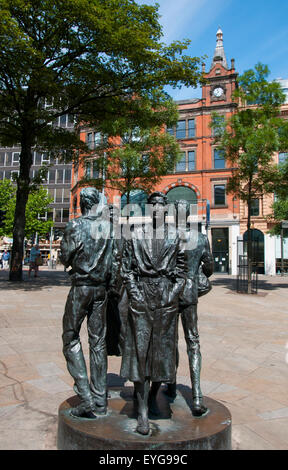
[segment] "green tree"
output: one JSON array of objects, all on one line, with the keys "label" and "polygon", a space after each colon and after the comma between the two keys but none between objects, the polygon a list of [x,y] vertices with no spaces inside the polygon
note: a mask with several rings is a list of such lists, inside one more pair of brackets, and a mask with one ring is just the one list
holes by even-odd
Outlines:
[{"label": "green tree", "polygon": [[19,176],[17,180],[17,187],[10,280],[22,280],[22,262],[26,207],[31,186],[29,174],[32,163],[32,150],[39,149],[63,153],[63,158],[78,154],[76,150],[86,148],[76,132],[69,132],[51,125],[56,119],[65,114],[77,116],[77,124],[85,122],[92,126],[100,126],[103,132],[109,132],[116,118],[132,113],[136,124],[146,118],[144,105],[148,102],[159,108],[159,104],[168,102],[163,89],[164,85],[179,86],[196,86],[201,78],[199,58],[192,58],[182,54],[190,41],[176,42],[167,47],[161,43],[162,32],[159,23],[158,6],[139,5],[133,0],[24,0],[0,0],[0,44],[1,48],[0,65],[0,141],[2,145],[21,144]]},{"label": "green tree", "polygon": [[284,220],[288,220],[288,159],[286,158],[284,162],[280,164],[275,168],[275,172],[273,176],[267,186],[275,192],[275,198],[274,202],[271,207],[272,213],[267,217],[268,221],[274,223],[273,227],[269,232],[273,235],[283,235],[281,222]]},{"label": "green tree", "polygon": [[0,210],[6,213],[8,205],[9,205],[11,198],[13,198],[16,192],[16,189],[10,179],[5,179],[1,181],[0,182]]},{"label": "green tree", "polygon": [[282,198],[275,200],[272,206],[273,214],[269,215],[268,220],[275,223],[275,224],[271,229],[269,232],[273,235],[281,235],[281,230],[282,226],[281,222],[284,220],[288,221],[288,198],[283,199]]},{"label": "green tree", "polygon": [[[141,127],[127,128],[134,122],[126,123],[124,127],[127,131],[121,135],[121,124],[113,129],[118,135],[108,139],[108,143],[106,142],[96,147],[89,156],[83,159],[87,169],[86,176],[80,183],[82,185],[91,184],[95,185],[98,189],[107,188],[117,190],[121,195],[125,195],[127,204],[130,204],[130,194],[135,190],[141,190],[148,194],[161,179],[166,174],[173,171],[176,163],[180,156],[180,151],[179,146],[174,137],[165,132],[163,125],[151,128]],[[162,114],[161,121],[165,121],[166,125],[170,126],[177,121],[178,113],[175,104],[171,104]],[[152,118],[146,122],[146,125],[151,122],[155,121],[153,114],[158,112],[154,110],[151,113]]]},{"label": "green tree", "polygon": [[273,154],[287,148],[288,122],[280,118],[280,107],[286,98],[277,82],[269,82],[267,78],[269,74],[269,68],[259,63],[252,69],[245,72],[238,79],[238,87],[233,96],[238,105],[237,111],[228,120],[221,122],[218,118],[212,122],[212,127],[217,130],[215,140],[219,148],[224,152],[225,158],[232,166],[232,174],[227,185],[227,192],[232,192],[247,205],[248,211],[247,225],[248,237],[247,247],[248,269],[248,293],[251,293],[252,253],[251,224],[251,207],[253,199],[257,199],[266,193],[274,190],[274,185],[279,175],[279,170],[273,159]]},{"label": "green tree", "polygon": [[[49,205],[53,200],[47,193],[46,189],[42,187],[36,188],[30,191],[26,207],[26,215],[25,235],[28,239],[37,232],[39,235],[43,235],[50,231],[50,230],[53,225],[53,221],[44,219],[46,213]],[[12,236],[13,232],[14,217],[16,202],[16,188],[10,180],[5,179],[0,182],[0,209],[4,214],[2,225],[0,228],[0,236]]]}]

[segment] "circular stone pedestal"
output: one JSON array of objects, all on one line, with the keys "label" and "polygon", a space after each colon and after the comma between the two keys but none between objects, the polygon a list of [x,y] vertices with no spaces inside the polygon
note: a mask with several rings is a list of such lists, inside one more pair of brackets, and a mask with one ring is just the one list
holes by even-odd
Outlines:
[{"label": "circular stone pedestal", "polygon": [[74,418],[70,413],[70,408],[79,403],[77,396],[71,397],[59,406],[58,433],[58,450],[65,450],[211,450],[231,450],[231,416],[229,410],[220,403],[204,396],[204,403],[208,410],[207,414],[199,418],[191,416],[191,389],[185,386],[177,385],[177,396],[174,400],[168,399],[164,392],[165,388],[161,387],[158,393],[157,400],[160,411],[160,416],[149,415],[151,431],[148,436],[142,436],[135,431],[137,423],[137,411],[136,402],[133,398],[133,388],[129,387],[109,389],[108,411],[106,416],[99,416],[95,420],[80,418]]}]

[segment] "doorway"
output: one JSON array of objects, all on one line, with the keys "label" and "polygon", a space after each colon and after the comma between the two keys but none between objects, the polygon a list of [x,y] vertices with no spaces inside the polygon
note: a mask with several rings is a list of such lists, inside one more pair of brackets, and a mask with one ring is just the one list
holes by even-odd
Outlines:
[{"label": "doorway", "polygon": [[229,228],[211,228],[212,238],[212,251],[214,262],[214,272],[219,273],[229,273]]},{"label": "doorway", "polygon": [[[264,259],[264,236],[263,232],[257,229],[251,229],[252,258],[253,268],[258,274],[265,274]],[[248,231],[246,231],[243,236],[244,248],[244,255],[248,256],[247,255],[248,247],[247,249],[248,241]]]}]

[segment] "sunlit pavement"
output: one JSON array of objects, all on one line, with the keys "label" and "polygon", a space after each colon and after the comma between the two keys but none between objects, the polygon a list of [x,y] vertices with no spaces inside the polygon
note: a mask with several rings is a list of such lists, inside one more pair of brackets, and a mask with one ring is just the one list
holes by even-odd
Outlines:
[{"label": "sunlit pavement", "polygon": [[[248,450],[288,449],[288,277],[277,277],[259,276],[259,295],[235,294],[235,277],[223,275],[213,275],[213,290],[199,301],[199,327],[202,356],[202,393],[221,402],[231,411],[232,419],[233,449]],[[28,278],[27,267],[24,273],[24,281],[16,284],[9,282],[7,269],[0,272],[0,449],[13,450],[56,450],[57,421],[58,407],[67,398],[75,394],[72,389],[73,382],[67,370],[62,351],[62,317],[69,286],[68,276],[60,266],[55,270],[40,267],[39,278]],[[189,374],[185,343],[181,324],[179,328],[180,337],[179,341],[180,361],[177,379],[179,386],[190,386]],[[111,385],[120,384],[119,373],[121,357],[109,357],[108,380]],[[81,337],[84,350],[88,360],[87,332],[84,324]]]}]

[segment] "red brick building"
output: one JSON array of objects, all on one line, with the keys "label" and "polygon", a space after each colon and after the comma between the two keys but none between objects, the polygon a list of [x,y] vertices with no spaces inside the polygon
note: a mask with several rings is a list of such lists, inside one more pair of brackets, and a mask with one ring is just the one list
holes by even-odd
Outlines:
[{"label": "red brick building", "polygon": [[[209,70],[205,71],[205,64],[203,68],[207,82],[202,88],[202,97],[198,99],[189,99],[176,102],[179,110],[179,122],[173,129],[167,129],[167,132],[175,134],[182,151],[182,159],[177,164],[174,172],[164,177],[154,189],[164,192],[171,202],[177,199],[186,199],[192,203],[197,204],[198,211],[199,229],[203,232],[207,231],[206,218],[206,205],[210,203],[210,223],[208,227],[208,235],[214,256],[215,271],[236,274],[237,270],[237,237],[239,233],[239,202],[231,195],[227,195],[225,189],[231,170],[220,153],[215,147],[213,132],[209,125],[211,121],[213,112],[217,112],[220,116],[227,117],[236,111],[236,104],[232,102],[231,96],[235,88],[237,74],[234,67],[234,59],[229,67],[224,51],[222,30],[218,29],[216,46],[212,63]],[[73,169],[72,178],[72,192],[70,216],[74,217],[80,214],[79,201],[80,188],[76,182],[84,175],[84,168]],[[82,129],[82,138],[92,145],[102,136],[90,129]],[[112,202],[115,192],[110,191],[106,192],[107,201]],[[93,175],[93,161],[89,169],[90,174]]]}]

